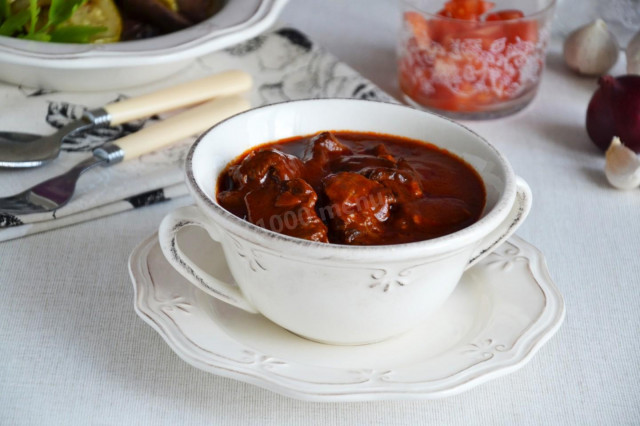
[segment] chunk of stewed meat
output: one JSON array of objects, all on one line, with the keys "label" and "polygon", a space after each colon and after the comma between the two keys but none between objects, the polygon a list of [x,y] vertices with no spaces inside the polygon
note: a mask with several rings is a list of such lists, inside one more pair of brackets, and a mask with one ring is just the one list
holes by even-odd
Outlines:
[{"label": "chunk of stewed meat", "polygon": [[379,157],[372,155],[362,154],[360,155],[353,155],[339,158],[331,162],[331,169],[333,173],[342,172],[350,172],[366,174],[375,169],[380,168],[394,168],[396,163],[385,158]]},{"label": "chunk of stewed meat", "polygon": [[422,197],[423,193],[419,177],[413,172],[409,170],[405,170],[388,168],[377,168],[368,173],[367,176],[370,179],[380,183],[391,190],[395,196],[398,203],[404,203]]},{"label": "chunk of stewed meat", "polygon": [[324,192],[329,204],[320,209],[320,216],[332,224],[332,237],[343,243],[361,245],[380,243],[384,231],[383,223],[389,219],[391,205],[395,202],[395,198],[391,190],[379,183],[371,180],[360,174],[349,172],[342,172],[329,176],[323,180]]},{"label": "chunk of stewed meat", "polygon": [[244,191],[238,190],[226,190],[218,193],[217,200],[225,209],[229,211],[233,214],[241,218],[246,218],[247,214],[244,198],[246,194]]},{"label": "chunk of stewed meat", "polygon": [[352,153],[350,149],[343,144],[330,132],[323,132],[318,134],[310,139],[307,146],[304,151],[303,158],[305,162],[314,161],[325,163],[332,159],[342,155],[349,155]]},{"label": "chunk of stewed meat", "polygon": [[302,157],[305,162],[305,179],[315,188],[319,189],[321,186],[321,179],[330,169],[330,162],[335,159],[343,155],[351,155],[351,150],[341,143],[337,139],[331,132],[322,132],[309,140],[305,149]]},{"label": "chunk of stewed meat", "polygon": [[317,195],[311,186],[300,178],[294,178],[285,182],[271,176],[262,186],[247,193],[244,199],[246,204],[247,217],[250,222],[267,229],[287,235],[313,241],[328,242],[326,225],[321,221],[316,212],[315,207]]},{"label": "chunk of stewed meat", "polygon": [[463,200],[452,198],[431,198],[427,197],[400,204],[395,214],[394,225],[400,230],[407,232],[415,232],[424,235],[442,235],[442,229],[447,229],[448,232],[454,232],[470,224],[474,220],[468,206]]},{"label": "chunk of stewed meat", "polygon": [[395,163],[396,162],[396,158],[390,153],[386,146],[382,144],[377,144],[371,151],[374,156],[378,157],[383,158],[390,161]]},{"label": "chunk of stewed meat", "polygon": [[239,187],[246,185],[252,186],[261,184],[265,182],[269,176],[277,178],[282,181],[293,179],[301,176],[303,165],[302,161],[298,158],[275,149],[263,149],[265,150],[255,151],[246,156],[241,163],[230,170],[230,174],[235,185]]}]

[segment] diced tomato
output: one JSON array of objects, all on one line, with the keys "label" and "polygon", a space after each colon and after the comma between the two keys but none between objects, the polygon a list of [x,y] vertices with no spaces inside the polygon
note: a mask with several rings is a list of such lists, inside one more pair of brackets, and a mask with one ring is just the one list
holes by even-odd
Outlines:
[{"label": "diced tomato", "polygon": [[409,25],[414,36],[417,40],[428,39],[429,37],[429,30],[427,22],[425,18],[419,13],[410,11],[405,13],[404,18]]},{"label": "diced tomato", "polygon": [[511,22],[505,22],[507,32],[509,36],[509,41],[514,43],[518,39],[535,43],[538,41],[538,24],[536,20],[521,20],[523,21]]},{"label": "diced tomato", "polygon": [[[494,41],[507,36],[505,32],[504,24],[488,23],[481,23],[471,26],[469,25],[454,34],[449,34],[448,39],[471,40],[480,40],[483,49],[488,50]],[[446,42],[442,45],[449,46],[451,42]],[[443,42],[447,39],[443,38]]]},{"label": "diced tomato", "polygon": [[494,104],[511,99],[517,95],[520,85],[520,68],[524,62],[520,59],[507,59],[512,46],[523,41],[534,44],[517,48],[533,51],[538,40],[538,24],[536,20],[524,19],[524,14],[518,10],[504,10],[485,15],[495,4],[482,0],[448,0],[438,15],[451,19],[425,19],[421,14],[412,12],[404,15],[413,36],[407,42],[405,54],[399,64],[399,77],[401,90],[418,104],[442,110],[468,112],[482,110]]},{"label": "diced tomato", "polygon": [[494,12],[486,16],[485,21],[500,21],[518,19],[523,18],[524,16],[523,12],[519,10],[513,9],[511,10],[505,10]]},{"label": "diced tomato", "polygon": [[516,9],[511,10],[504,10],[491,13],[485,17],[485,22],[494,22],[516,20],[521,20],[516,22],[504,22],[506,32],[510,42],[516,42],[519,37],[520,40],[527,41],[536,42],[538,32],[536,20],[522,20],[525,14],[521,11]]},{"label": "diced tomato", "polygon": [[446,2],[443,9],[437,13],[439,15],[445,17],[464,20],[475,21],[479,21],[479,18],[485,13],[494,7],[494,3],[482,0],[451,0]]},{"label": "diced tomato", "polygon": [[447,46],[447,41],[453,38],[460,38],[460,35],[475,27],[475,23],[444,19],[432,19],[428,21],[428,26],[430,38],[444,46]]}]

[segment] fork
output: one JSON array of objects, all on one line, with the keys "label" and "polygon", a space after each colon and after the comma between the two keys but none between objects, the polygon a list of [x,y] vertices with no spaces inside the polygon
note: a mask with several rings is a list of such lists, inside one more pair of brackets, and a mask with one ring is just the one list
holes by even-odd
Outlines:
[{"label": "fork", "polygon": [[93,156],[79,163],[67,172],[40,183],[20,193],[0,199],[0,213],[24,214],[54,211],[67,204],[74,194],[77,181],[83,173],[99,165],[108,166],[127,160],[135,158],[189,136],[200,133],[217,123],[231,116],[249,108],[248,102],[240,96],[232,96],[211,101],[171,117],[159,123],[119,139],[94,150]]}]

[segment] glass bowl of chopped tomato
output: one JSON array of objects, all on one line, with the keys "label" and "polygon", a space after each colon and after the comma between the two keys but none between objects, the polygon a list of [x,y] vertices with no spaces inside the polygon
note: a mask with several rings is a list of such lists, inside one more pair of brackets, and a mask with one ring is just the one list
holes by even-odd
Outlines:
[{"label": "glass bowl of chopped tomato", "polygon": [[531,102],[535,96],[543,70],[555,0],[497,0],[493,2],[481,0],[401,0],[403,11],[403,22],[398,51],[399,84],[406,101],[412,105],[437,112],[453,118],[464,119],[478,119],[499,117],[519,111]]}]

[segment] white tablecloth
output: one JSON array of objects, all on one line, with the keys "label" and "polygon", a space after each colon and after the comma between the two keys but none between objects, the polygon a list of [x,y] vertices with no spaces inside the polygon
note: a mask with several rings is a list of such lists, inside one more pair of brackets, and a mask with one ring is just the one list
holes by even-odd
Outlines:
[{"label": "white tablecloth", "polygon": [[[539,97],[525,111],[502,120],[466,123],[504,151],[517,173],[529,182],[535,197],[531,215],[517,233],[544,251],[551,275],[566,299],[567,317],[561,329],[522,370],[444,400],[355,403],[307,403],[283,397],[258,387],[204,373],[182,362],[153,330],[134,314],[133,293],[126,266],[129,253],[142,239],[154,232],[165,213],[191,200],[182,199],[0,244],[0,424],[276,424],[640,424],[640,190],[621,192],[609,187],[603,175],[604,156],[589,142],[584,126],[585,108],[597,82],[571,75],[563,66],[557,45],[550,54]],[[395,1],[293,0],[284,13],[283,20],[299,28],[391,94],[398,95],[395,79],[394,49],[397,24]],[[625,65],[621,59],[613,74],[622,74]]]}]

